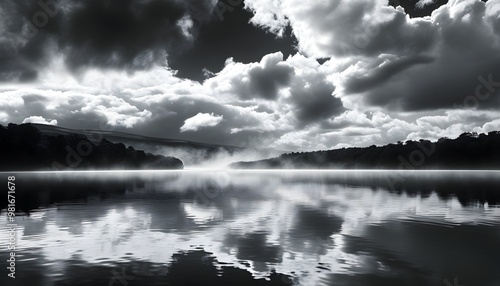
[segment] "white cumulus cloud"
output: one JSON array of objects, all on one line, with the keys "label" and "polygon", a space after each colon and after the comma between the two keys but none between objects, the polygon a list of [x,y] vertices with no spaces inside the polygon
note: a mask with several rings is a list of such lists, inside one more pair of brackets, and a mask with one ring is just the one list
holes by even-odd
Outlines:
[{"label": "white cumulus cloud", "polygon": [[192,117],[185,120],[183,125],[180,129],[181,132],[192,131],[198,131],[200,128],[205,127],[212,127],[216,126],[223,120],[223,116],[219,116],[215,115],[212,112],[211,114],[205,113],[198,113],[198,114]]},{"label": "white cumulus cloud", "polygon": [[57,120],[48,120],[41,116],[31,116],[29,117],[24,119],[22,123],[36,123],[41,124],[52,125],[57,126]]}]

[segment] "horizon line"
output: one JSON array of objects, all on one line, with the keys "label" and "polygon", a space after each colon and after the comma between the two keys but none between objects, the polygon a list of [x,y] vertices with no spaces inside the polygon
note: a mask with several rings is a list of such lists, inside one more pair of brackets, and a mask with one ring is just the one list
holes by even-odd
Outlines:
[{"label": "horizon line", "polygon": [[215,168],[187,168],[183,169],[147,169],[143,170],[139,169],[135,170],[70,170],[50,171],[46,170],[34,171],[0,171],[0,174],[10,174],[14,173],[19,174],[46,174],[69,173],[163,173],[186,172],[231,172],[235,173],[240,172],[386,172],[390,171],[403,172],[475,172],[500,173],[500,169],[424,169],[417,169],[413,170],[409,169],[285,169],[287,168],[279,169],[237,169]]}]

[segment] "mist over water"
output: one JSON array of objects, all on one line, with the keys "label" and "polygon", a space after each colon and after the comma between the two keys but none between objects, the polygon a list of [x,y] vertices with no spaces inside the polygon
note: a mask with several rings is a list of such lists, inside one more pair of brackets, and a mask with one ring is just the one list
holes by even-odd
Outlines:
[{"label": "mist over water", "polygon": [[242,161],[253,161],[266,159],[279,156],[282,152],[271,150],[245,149],[233,152],[223,151],[224,150],[211,153],[204,150],[192,150],[185,148],[166,148],[164,147],[157,150],[158,154],[161,154],[165,156],[172,156],[181,159],[184,163],[186,168],[204,168],[206,169],[223,168],[227,167],[231,163]]},{"label": "mist over water", "polygon": [[[500,281],[498,270],[500,263],[500,173],[466,171],[400,172],[396,178],[393,171],[326,171],[322,170],[280,171],[206,171],[185,170],[179,171],[122,172],[18,173],[16,207],[29,214],[17,217],[18,237],[17,285],[121,285],[115,274],[128,277],[127,285],[435,285],[446,285],[458,279],[459,285],[498,285]],[[6,261],[6,215],[0,217],[0,261]],[[11,282],[6,275],[0,276],[0,283]]]},{"label": "mist over water", "polygon": [[232,163],[242,161],[256,161],[276,157],[284,152],[270,149],[261,149],[253,148],[212,146],[208,145],[201,147],[189,147],[185,146],[179,147],[168,147],[158,144],[154,144],[150,142],[145,143],[131,142],[126,145],[155,154],[159,154],[165,156],[172,156],[181,160],[187,168],[224,168]]}]

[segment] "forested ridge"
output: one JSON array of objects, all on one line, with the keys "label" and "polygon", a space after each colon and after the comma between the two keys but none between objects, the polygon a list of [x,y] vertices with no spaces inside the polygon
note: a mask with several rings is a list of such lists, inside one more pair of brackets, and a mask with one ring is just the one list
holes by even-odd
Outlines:
[{"label": "forested ridge", "polygon": [[362,148],[358,147],[309,152],[299,152],[287,153],[275,158],[251,162],[239,162],[231,164],[231,168],[333,168],[352,169],[356,168],[381,169],[500,169],[500,131],[494,131],[487,134],[469,133],[463,133],[457,139],[442,138],[435,142],[425,140],[400,142],[383,146],[373,146]]},{"label": "forested ridge", "polygon": [[12,123],[5,127],[0,124],[0,170],[8,171],[43,170],[102,169],[183,169],[183,162],[177,158],[151,154],[120,143],[113,143],[103,138],[97,140],[91,140],[84,135],[75,133],[54,136],[42,135],[38,129],[30,124],[17,125]]}]

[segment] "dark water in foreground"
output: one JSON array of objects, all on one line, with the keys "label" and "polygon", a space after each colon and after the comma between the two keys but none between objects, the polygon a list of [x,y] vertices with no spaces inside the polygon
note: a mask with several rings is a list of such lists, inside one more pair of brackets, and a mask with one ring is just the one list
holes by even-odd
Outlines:
[{"label": "dark water in foreground", "polygon": [[[500,286],[500,172],[409,172],[331,171],[267,172],[251,171],[231,172],[171,171],[167,172],[114,173],[16,174],[16,207],[29,215],[17,215],[16,279],[7,277],[7,243],[9,238],[5,208],[6,196],[0,203],[2,210],[0,218],[0,285],[105,285],[109,286],[160,285],[393,285]],[[5,185],[9,174],[4,174]]]}]

